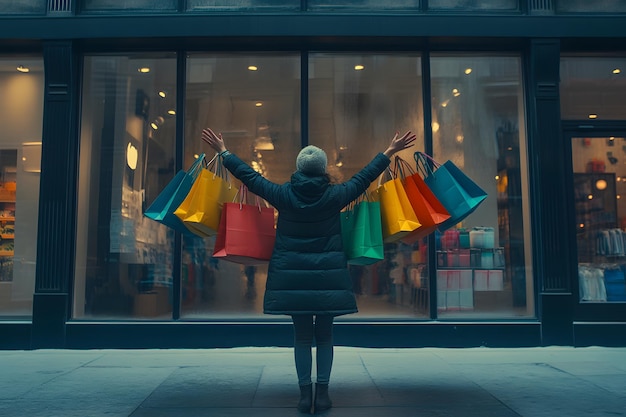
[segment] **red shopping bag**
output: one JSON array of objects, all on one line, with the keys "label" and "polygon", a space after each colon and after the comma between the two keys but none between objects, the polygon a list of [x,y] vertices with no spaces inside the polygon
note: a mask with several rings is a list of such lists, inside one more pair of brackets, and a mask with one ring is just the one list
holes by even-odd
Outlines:
[{"label": "red shopping bag", "polygon": [[262,207],[258,198],[255,204],[245,204],[245,191],[242,191],[242,201],[238,202],[224,203],[214,249],[213,257],[245,265],[256,265],[266,263],[271,257],[275,240],[274,209],[270,207]]},{"label": "red shopping bag", "polygon": [[446,209],[429,188],[420,174],[415,172],[411,167],[409,163],[398,156],[395,157],[395,168],[396,174],[401,180],[408,198],[421,225],[421,226],[402,239],[403,243],[411,244],[435,231],[439,225],[451,217]]}]

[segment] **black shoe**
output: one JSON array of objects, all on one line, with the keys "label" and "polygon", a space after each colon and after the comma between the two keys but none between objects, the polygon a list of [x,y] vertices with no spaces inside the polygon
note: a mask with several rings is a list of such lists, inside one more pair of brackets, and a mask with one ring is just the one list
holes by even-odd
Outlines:
[{"label": "black shoe", "polygon": [[332,402],[329,397],[328,392],[328,384],[321,384],[317,383],[316,386],[314,406],[315,413],[322,412],[331,408],[332,406]]},{"label": "black shoe", "polygon": [[299,412],[310,414],[311,412],[313,391],[312,387],[312,383],[307,385],[300,385],[300,392],[301,396],[297,408]]}]

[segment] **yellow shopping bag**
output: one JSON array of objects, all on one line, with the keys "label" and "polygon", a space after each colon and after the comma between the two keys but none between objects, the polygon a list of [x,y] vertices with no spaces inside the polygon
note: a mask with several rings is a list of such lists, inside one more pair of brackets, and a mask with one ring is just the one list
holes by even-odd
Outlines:
[{"label": "yellow shopping bag", "polygon": [[377,189],[373,194],[375,199],[380,202],[381,218],[383,233],[383,238],[385,243],[394,242],[406,236],[413,231],[421,226],[409,200],[400,178],[394,178],[381,184],[383,176],[381,175]]},{"label": "yellow shopping bag", "polygon": [[174,213],[192,233],[202,237],[216,235],[218,230],[223,204],[231,201],[236,197],[237,189],[230,184],[226,171],[221,165],[221,159],[217,158],[213,169],[203,168],[194,183],[189,193]]}]

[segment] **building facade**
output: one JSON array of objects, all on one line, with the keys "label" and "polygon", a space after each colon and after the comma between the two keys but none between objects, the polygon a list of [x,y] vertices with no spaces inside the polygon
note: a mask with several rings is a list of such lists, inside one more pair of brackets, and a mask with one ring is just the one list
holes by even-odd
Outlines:
[{"label": "building facade", "polygon": [[[626,93],[625,6],[619,1],[504,0],[488,1],[442,0],[344,1],[308,0],[176,1],[32,0],[0,6],[0,307],[0,349],[274,346],[292,344],[290,318],[262,315],[262,301],[267,269],[265,265],[246,267],[211,257],[215,239],[183,236],[142,215],[173,177],[208,150],[199,137],[206,126],[223,133],[230,149],[274,182],[288,182],[300,147],[313,143],[328,151],[330,176],[338,182],[348,178],[385,147],[396,131],[412,130],[419,136],[416,148],[434,158],[433,170],[449,159],[488,193],[486,201],[457,227],[410,243],[398,242],[385,245],[385,260],[366,267],[350,267],[360,312],[337,320],[336,341],[342,345],[384,347],[448,346],[626,345],[626,201],[626,106],[620,98]],[[412,149],[400,154],[414,172],[393,170],[392,175],[429,175],[429,168],[417,164]]]}]

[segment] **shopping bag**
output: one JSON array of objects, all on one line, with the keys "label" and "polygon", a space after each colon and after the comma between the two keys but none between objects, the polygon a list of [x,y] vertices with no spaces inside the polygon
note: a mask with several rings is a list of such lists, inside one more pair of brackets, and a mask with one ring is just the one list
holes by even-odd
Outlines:
[{"label": "shopping bag", "polygon": [[421,225],[401,240],[405,243],[411,244],[435,231],[439,225],[451,217],[447,210],[428,187],[421,175],[413,170],[408,162],[396,155],[395,164],[395,168],[396,174],[401,180],[408,198]]},{"label": "shopping bag", "polygon": [[380,201],[381,219],[384,243],[394,242],[406,236],[420,226],[418,219],[409,201],[401,181],[399,178],[394,178],[393,174],[390,170],[386,170],[392,175],[389,181],[382,183],[383,173],[379,179],[378,186],[374,194],[374,201]]},{"label": "shopping bag", "polygon": [[221,156],[213,159],[208,168],[203,168],[193,185],[187,196],[174,212],[174,213],[192,233],[199,236],[206,237],[216,235],[219,226],[223,204],[233,200],[237,193],[237,188],[230,183],[227,170],[223,166],[221,160]]},{"label": "shopping bag", "polygon": [[199,174],[205,162],[205,154],[201,154],[194,162],[188,170],[180,170],[161,192],[145,211],[144,216],[163,224],[186,235],[194,236],[193,234],[183,223],[181,219],[174,214],[174,212],[187,196]]},{"label": "shopping bag", "polygon": [[421,152],[415,152],[414,157],[418,168],[424,175],[424,181],[447,210],[451,217],[439,225],[438,229],[442,231],[447,229],[459,223],[476,210],[481,203],[486,199],[487,193],[457,167],[452,161],[448,160],[443,164],[439,164],[429,156]]},{"label": "shopping bag", "polygon": [[376,201],[368,201],[367,197],[363,196],[354,202],[341,212],[341,222],[343,245],[346,256],[349,264],[358,265],[369,265],[384,259],[382,226],[381,221],[380,206],[380,202]]},{"label": "shopping bag", "polygon": [[245,204],[246,187],[242,186],[242,200],[238,202],[228,202],[224,204],[213,253],[213,257],[245,265],[256,265],[266,263],[270,260],[275,242],[275,236],[274,209],[270,207],[261,205],[260,199],[256,196],[256,204]]}]

